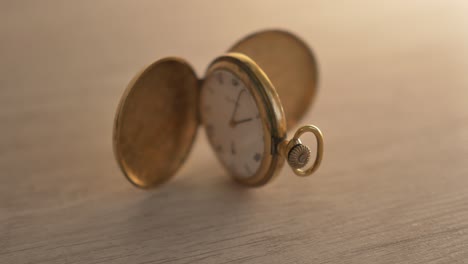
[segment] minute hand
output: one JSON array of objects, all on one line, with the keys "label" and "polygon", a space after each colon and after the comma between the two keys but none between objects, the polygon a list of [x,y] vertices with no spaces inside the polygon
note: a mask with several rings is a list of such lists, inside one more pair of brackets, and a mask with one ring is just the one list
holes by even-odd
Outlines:
[{"label": "minute hand", "polygon": [[237,110],[239,106],[239,101],[243,92],[245,92],[245,89],[244,89],[240,91],[236,99],[235,103],[235,107],[234,109],[229,123],[231,127],[234,127],[236,124],[236,120],[235,122],[234,118],[237,112]]}]

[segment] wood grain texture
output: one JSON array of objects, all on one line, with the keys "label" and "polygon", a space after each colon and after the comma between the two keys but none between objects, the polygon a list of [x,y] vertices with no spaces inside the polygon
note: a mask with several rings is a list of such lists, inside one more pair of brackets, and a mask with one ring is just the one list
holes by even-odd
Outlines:
[{"label": "wood grain texture", "polygon": [[[468,263],[468,251],[468,22],[466,1],[282,1],[80,1],[12,1],[0,3],[0,263],[435,263]],[[161,57],[176,55],[187,58],[201,74],[210,61],[243,36],[255,30],[272,27],[287,28],[297,33],[313,46],[321,65],[321,87],[316,103],[303,122],[319,125],[326,137],[326,155],[320,171],[311,178],[297,178],[286,167],[272,184],[258,189],[246,189],[233,183],[215,160],[204,135],[200,133],[187,163],[174,179],[157,190],[146,192],[132,187],[119,171],[112,154],[111,135],[114,112],[126,84],[140,68]]]}]

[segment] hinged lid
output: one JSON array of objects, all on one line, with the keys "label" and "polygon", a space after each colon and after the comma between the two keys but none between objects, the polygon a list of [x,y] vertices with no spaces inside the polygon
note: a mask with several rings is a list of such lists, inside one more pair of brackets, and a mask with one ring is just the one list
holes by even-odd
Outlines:
[{"label": "hinged lid", "polygon": [[113,140],[115,156],[122,170],[126,176],[134,185],[144,188],[149,188],[157,185],[167,180],[176,173],[190,151],[198,126],[198,101],[199,97],[198,80],[192,67],[182,59],[176,58],[165,58],[154,63],[147,67],[130,82],[121,99],[115,119]]},{"label": "hinged lid", "polygon": [[278,30],[268,30],[255,33],[248,36],[236,43],[229,51],[236,52],[245,54],[257,63],[266,74],[274,86],[280,98],[286,117],[288,129],[292,128],[306,112],[317,92],[318,71],[316,61],[312,52],[305,42],[298,37],[286,31]]}]

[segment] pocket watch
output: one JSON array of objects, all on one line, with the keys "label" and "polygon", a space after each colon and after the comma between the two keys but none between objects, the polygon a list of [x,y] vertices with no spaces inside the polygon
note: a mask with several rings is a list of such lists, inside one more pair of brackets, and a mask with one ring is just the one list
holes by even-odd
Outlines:
[{"label": "pocket watch", "polygon": [[[295,127],[316,96],[318,76],[317,63],[310,49],[301,39],[289,32],[280,30],[266,30],[249,35],[237,43],[225,54],[215,58],[208,67],[203,79],[199,79],[191,66],[182,58],[170,57],[159,60],[148,66],[135,76],[126,89],[119,104],[114,124],[113,139],[114,154],[119,165],[128,180],[137,187],[146,188],[154,187],[170,179],[185,161],[192,147],[199,125],[204,127],[208,140],[218,159],[235,181],[248,186],[260,186],[269,182],[278,172],[286,161],[296,175],[307,176],[316,171],[320,165],[323,154],[323,135],[316,126],[306,125],[298,128],[291,139],[286,139],[287,128]],[[310,161],[311,151],[299,138],[305,133],[313,133],[317,142],[314,162]]]}]

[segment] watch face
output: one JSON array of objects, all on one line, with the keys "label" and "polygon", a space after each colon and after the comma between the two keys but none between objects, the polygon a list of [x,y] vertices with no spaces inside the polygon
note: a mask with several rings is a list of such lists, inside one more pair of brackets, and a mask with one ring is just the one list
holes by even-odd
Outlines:
[{"label": "watch face", "polygon": [[262,161],[265,150],[264,137],[264,132],[259,108],[248,86],[254,84],[250,83],[245,83],[231,71],[224,69],[217,69],[209,73],[204,82],[201,92],[201,109],[202,119],[209,141],[220,160],[225,166],[235,177],[247,179],[254,176],[259,169]]}]

